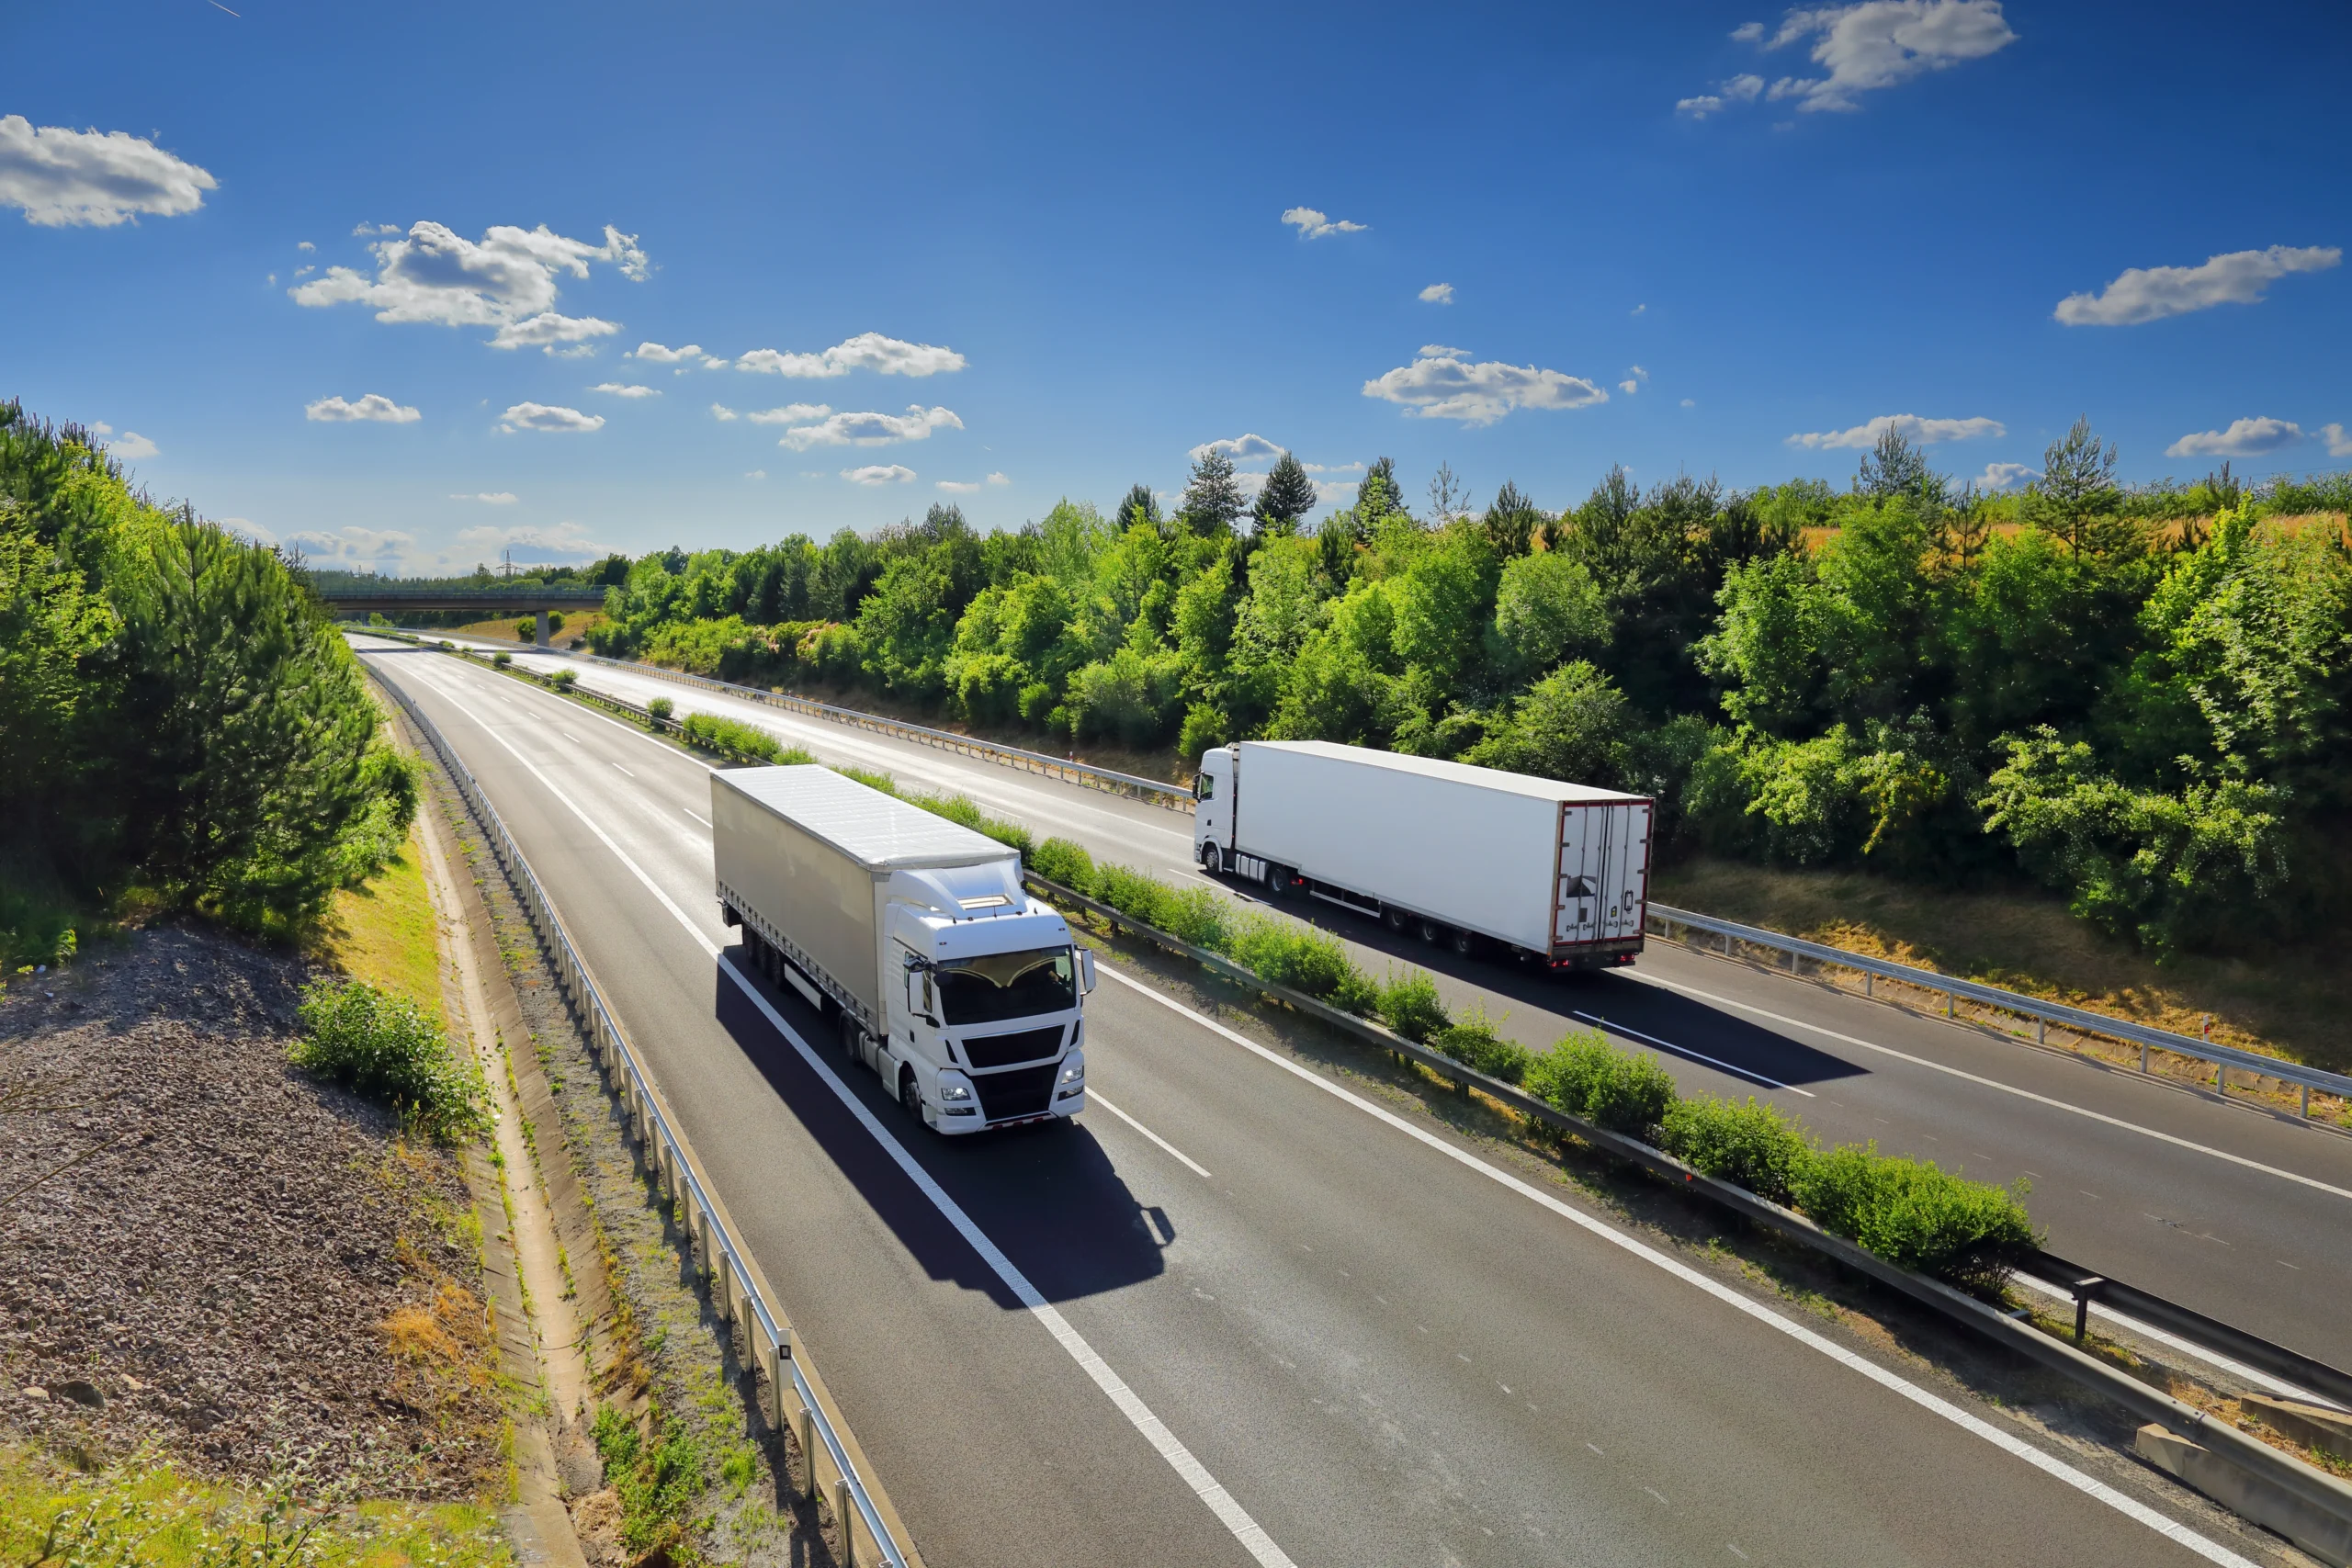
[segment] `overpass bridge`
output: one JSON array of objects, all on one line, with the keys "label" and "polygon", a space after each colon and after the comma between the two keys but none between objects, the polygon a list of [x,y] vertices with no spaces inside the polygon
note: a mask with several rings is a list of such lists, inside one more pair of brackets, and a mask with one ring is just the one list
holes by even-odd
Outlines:
[{"label": "overpass bridge", "polygon": [[605,602],[605,588],[527,587],[457,590],[380,587],[321,590],[318,597],[339,612],[355,616],[378,612],[395,617],[399,612],[468,613],[479,620],[500,615],[536,614],[536,645],[544,649],[550,645],[549,612],[599,609]]}]

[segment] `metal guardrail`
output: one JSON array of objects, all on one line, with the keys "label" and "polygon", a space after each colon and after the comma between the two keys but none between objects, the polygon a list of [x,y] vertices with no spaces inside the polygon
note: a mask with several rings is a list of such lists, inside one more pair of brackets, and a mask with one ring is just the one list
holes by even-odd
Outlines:
[{"label": "metal guardrail", "polygon": [[[476,780],[430,719],[392,682],[379,682],[436,751],[513,882],[571,1002],[589,1029],[592,1045],[621,1098],[662,1189],[674,1207],[683,1206],[692,1251],[708,1283],[713,1303],[731,1331],[739,1325],[761,1357],[771,1393],[770,1418],[780,1431],[791,1421],[806,1459],[809,1496],[822,1493],[817,1455],[825,1454],[834,1476],[832,1503],[849,1563],[860,1561],[852,1518],[863,1522],[867,1537],[890,1568],[913,1568],[906,1550],[898,1541],[834,1417],[831,1399],[796,1348],[790,1323],[774,1304],[662,1102],[637,1052],[599,993],[545,890]],[[796,1395],[797,1413],[785,1406],[786,1388]]]},{"label": "metal guardrail", "polygon": [[2314,1089],[2352,1101],[2352,1077],[2232,1047],[1909,965],[1874,958],[1772,931],[1653,903],[1648,908],[1648,921],[1669,938],[1677,926],[1722,937],[1726,955],[1736,942],[1788,955],[1792,974],[1799,957],[1859,972],[1866,977],[1865,995],[1875,995],[1869,981],[1883,977],[1946,996],[1946,1016],[1957,1019],[1960,998],[2034,1021],[2036,1044],[2044,1043],[2049,1023],[2141,1046],[2141,1072],[2148,1071],[2150,1051],[2158,1050],[2215,1065],[2217,1088],[2226,1092],[2226,1073],[2232,1066],[2296,1085],[2301,1089],[2301,1112],[2308,1117],[2310,1092]]}]

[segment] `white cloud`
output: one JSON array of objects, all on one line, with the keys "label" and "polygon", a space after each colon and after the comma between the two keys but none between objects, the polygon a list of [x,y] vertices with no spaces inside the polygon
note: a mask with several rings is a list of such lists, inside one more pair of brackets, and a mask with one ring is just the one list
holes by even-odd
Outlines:
[{"label": "white cloud", "polygon": [[39,226],[116,226],[144,214],[176,217],[201,208],[204,192],[218,188],[210,173],[127,132],[34,126],[21,115],[0,116],[0,205],[19,208],[29,223]]},{"label": "white cloud", "polygon": [[890,415],[873,412],[834,413],[819,423],[788,429],[777,445],[795,450],[806,450],[813,446],[851,445],[869,446],[927,439],[934,428],[964,428],[958,416],[944,407],[924,408],[910,404],[905,415]]},{"label": "white cloud", "polygon": [[492,505],[509,505],[517,503],[519,498],[515,493],[508,491],[492,492],[452,493],[448,498],[454,501],[476,502]]},{"label": "white cloud", "polygon": [[763,480],[768,477],[765,470],[761,468],[755,468],[746,472],[744,476],[747,479]]},{"label": "white cloud", "polygon": [[1419,291],[1418,298],[1425,302],[1451,305],[1453,301],[1454,288],[1450,283],[1439,282],[1427,287]]},{"label": "white cloud", "polygon": [[794,403],[772,409],[752,412],[747,416],[753,423],[797,423],[827,418],[833,412],[830,405],[820,403]]},{"label": "white cloud", "polygon": [[1702,118],[1735,102],[1754,102],[1759,94],[1772,101],[1795,99],[1800,112],[1858,110],[1858,96],[1996,52],[2018,39],[2003,16],[2001,0],[1863,0],[1861,4],[1792,9],[1769,39],[1761,23],[1747,23],[1733,31],[1732,39],[1774,51],[1810,39],[1809,57],[1827,73],[1817,77],[1781,76],[1766,90],[1761,76],[1743,74],[1719,85],[1715,93],[1679,101],[1677,110]]},{"label": "white cloud", "polygon": [[733,422],[741,417],[737,411],[714,401],[709,407],[715,419],[720,422]]},{"label": "white cloud", "polygon": [[278,541],[276,535],[266,528],[243,517],[224,517],[217,520],[220,525],[233,536],[249,543],[268,546],[276,545]]},{"label": "white cloud", "polygon": [[399,530],[377,530],[350,525],[331,533],[321,531],[297,532],[288,539],[313,559],[354,566],[380,566],[405,562],[416,555],[416,536]]},{"label": "white cloud", "polygon": [[1627,378],[1618,383],[1620,390],[1629,395],[1635,394],[1649,378],[1648,372],[1642,367],[1635,365],[1629,367]]},{"label": "white cloud", "polygon": [[1677,102],[1676,110],[1696,119],[1702,119],[1733,103],[1753,102],[1765,88],[1762,76],[1745,73],[1719,84],[1714,93],[1681,99]]},{"label": "white cloud", "polygon": [[1363,395],[1403,404],[1414,417],[1453,419],[1471,425],[1490,425],[1516,409],[1571,409],[1606,401],[1608,394],[1589,380],[1554,370],[1494,362],[1470,362],[1464,350],[1431,344],[1423,346],[1414,363],[1392,370],[1362,385]]},{"label": "white cloud", "polygon": [[560,236],[542,225],[532,231],[495,225],[478,242],[469,241],[440,223],[416,222],[403,237],[380,239],[368,247],[378,264],[375,276],[340,265],[288,291],[298,304],[315,308],[352,302],[374,307],[379,321],[495,327],[494,347],[538,346],[551,352],[620,330],[611,321],[558,314],[559,274],[586,279],[593,263],[606,263],[635,281],[649,276],[650,263],[633,237],[607,225],[602,245]]},{"label": "white cloud", "polygon": [[2224,430],[2186,434],[2165,449],[2167,457],[2242,457],[2267,454],[2304,440],[2304,432],[2295,423],[2267,417],[2237,419]]},{"label": "white cloud", "polygon": [[2039,471],[2025,464],[2013,462],[1988,462],[1983,473],[1973,481],[1979,490],[1990,491],[2006,491],[2018,484],[2041,477]]},{"label": "white cloud", "polygon": [[1281,222],[1298,228],[1302,239],[1317,239],[1333,234],[1366,231],[1369,226],[1344,220],[1331,220],[1322,211],[1303,206],[1285,210],[1282,215]]},{"label": "white cloud", "polygon": [[316,266],[309,265],[305,265],[295,269],[292,276],[300,278],[316,271]]},{"label": "white cloud", "polygon": [[1189,457],[1196,463],[1212,451],[1220,452],[1233,461],[1245,462],[1278,457],[1283,448],[1256,434],[1246,434],[1238,437],[1208,442],[1190,449]]},{"label": "white cloud", "polygon": [[631,400],[636,400],[662,396],[661,390],[647,386],[607,381],[590,387],[590,390]]},{"label": "white cloud", "polygon": [[2250,304],[2260,300],[2268,283],[2291,273],[2324,271],[2340,264],[2341,248],[2273,246],[2262,251],[2249,250],[2213,255],[2197,267],[2128,268],[2098,294],[2077,293],[2062,299],[2052,316],[2067,325],[2127,325],[2202,310],[2227,303]]},{"label": "white cloud", "polygon": [[982,490],[982,484],[976,481],[940,480],[935,482],[935,488],[947,492],[958,494],[977,493]]},{"label": "white cloud", "polygon": [[1638,303],[1629,314],[1634,318],[1645,313],[1647,308],[1646,303]]},{"label": "white cloud", "polygon": [[[1012,482],[1008,475],[1001,471],[993,471],[986,476],[985,483],[992,487],[1009,487]],[[2340,427],[2330,427],[2334,429],[2340,429]]]},{"label": "white cloud", "polygon": [[1317,502],[1332,502],[1351,501],[1362,481],[1350,479],[1346,480],[1316,480],[1315,484]]},{"label": "white cloud", "polygon": [[380,235],[392,235],[401,232],[400,226],[393,224],[371,225],[363,221],[355,226],[351,232],[354,237],[367,238]]},{"label": "white cloud", "polygon": [[846,468],[839,471],[842,478],[856,484],[873,486],[910,482],[917,477],[913,470],[899,465],[873,465],[855,468]]},{"label": "white cloud", "polygon": [[394,423],[414,423],[421,419],[420,411],[414,407],[400,405],[382,394],[368,393],[353,403],[337,394],[305,405],[306,419],[317,422],[378,422]]},{"label": "white cloud", "polygon": [[595,558],[611,553],[611,547],[588,536],[585,525],[575,520],[563,520],[550,527],[534,524],[504,525],[477,525],[459,530],[455,538],[456,547],[444,553],[439,560],[449,567],[493,557],[509,547],[536,559]]},{"label": "white cloud", "polygon": [[1680,400],[1679,406],[1685,408],[1690,408],[1695,406],[1695,400],[1689,398],[1685,398]]},{"label": "white cloud", "polygon": [[1864,448],[1872,447],[1886,432],[1894,430],[1914,444],[1926,445],[2007,434],[2003,423],[1981,416],[1965,419],[1928,419],[1908,413],[1878,416],[1862,424],[1840,431],[1792,434],[1785,439],[1790,446],[1811,449]]},{"label": "white cloud", "polygon": [[1323,465],[1302,463],[1302,468],[1310,474],[1337,473],[1360,473],[1365,470],[1366,465],[1359,461],[1340,465]]},{"label": "white cloud", "polygon": [[635,358],[659,364],[677,364],[701,356],[704,353],[698,344],[689,344],[674,349],[650,341],[641,343],[636,349],[624,354],[624,358]]},{"label": "white cloud", "polygon": [[831,378],[860,369],[920,378],[965,368],[967,361],[960,353],[941,346],[910,343],[868,331],[819,353],[786,353],[772,349],[752,350],[733,362],[740,370],[779,375],[796,378]]},{"label": "white cloud", "polygon": [[314,252],[316,248],[314,243],[307,241],[298,242],[298,251],[304,252]]},{"label": "white cloud", "polygon": [[606,422],[603,416],[591,415],[568,407],[546,405],[533,401],[523,401],[510,406],[503,413],[500,429],[508,433],[525,431],[588,433],[600,429]]},{"label": "white cloud", "polygon": [[2328,456],[2335,457],[2352,457],[2352,434],[2348,434],[2345,425],[2339,423],[2331,423],[2321,427],[2315,434],[2324,441]]},{"label": "white cloud", "polygon": [[137,433],[126,431],[121,436],[109,442],[107,447],[108,453],[119,459],[133,461],[154,457],[159,455],[159,449],[153,441]]},{"label": "white cloud", "polygon": [[[596,318],[574,318],[549,311],[503,325],[489,342],[491,346],[506,349],[537,345],[551,354],[572,356],[594,352],[583,340],[610,335],[620,331],[617,323]],[[581,344],[579,349],[564,350],[560,345]]]}]

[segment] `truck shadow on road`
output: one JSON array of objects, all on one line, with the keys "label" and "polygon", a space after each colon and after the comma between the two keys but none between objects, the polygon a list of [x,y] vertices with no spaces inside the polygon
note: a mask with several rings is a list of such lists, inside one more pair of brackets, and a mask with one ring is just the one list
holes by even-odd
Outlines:
[{"label": "truck shadow on road", "polygon": [[[739,948],[727,954],[884,1128],[1048,1301],[1064,1301],[1113,1291],[1164,1273],[1162,1248],[1176,1237],[1167,1214],[1140,1205],[1091,1132],[1081,1124],[1059,1122],[950,1138],[934,1134],[905,1111],[865,1067],[831,1043],[832,1032],[797,995],[782,994],[757,975]],[[1007,1310],[1025,1310],[1022,1303],[723,969],[713,968],[715,1016],[825,1153],[932,1278],[985,1293]]]},{"label": "truck shadow on road", "polygon": [[[1865,1076],[1870,1069],[1720,1007],[1610,971],[1577,976],[1523,966],[1486,953],[1462,955],[1322,901],[1294,898],[1258,906],[1290,916],[1385,958],[1399,971],[1415,967],[1493,994],[1510,1003],[1517,1020],[1543,1019],[1544,1029],[1507,1028],[1507,1032],[1541,1050],[1569,1030],[1596,1026],[1623,1031],[1635,1044],[1710,1066],[1758,1089],[1776,1084],[1802,1087]],[[1736,983],[1753,983],[1743,971]]]}]

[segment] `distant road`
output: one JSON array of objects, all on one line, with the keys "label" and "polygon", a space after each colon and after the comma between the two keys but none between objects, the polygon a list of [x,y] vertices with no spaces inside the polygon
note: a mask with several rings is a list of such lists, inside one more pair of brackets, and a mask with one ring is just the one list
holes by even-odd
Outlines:
[{"label": "distant road", "polygon": [[[2130,1461],[2059,1447],[2032,1426],[1775,1296],[1653,1254],[1562,1185],[1493,1167],[1412,1106],[1370,1102],[1277,1052],[1241,1043],[1111,965],[1090,1004],[1088,1051],[1095,1101],[1080,1126],[962,1140],[933,1137],[831,1048],[805,1057],[784,1031],[820,1042],[819,1023],[790,994],[745,993],[711,894],[707,769],[634,728],[476,666],[355,637],[372,666],[432,716],[499,807],[663,1089],[927,1556],[937,1564],[1384,1564],[2193,1562],[2248,1561],[2249,1538],[2186,1516]],[[941,755],[815,725],[812,750],[950,788],[1114,847],[1169,830],[1108,799],[987,770],[950,774]],[[962,1235],[891,1156],[899,1147],[975,1228]],[[834,1098],[836,1075],[874,1120],[868,1132]],[[1031,1282],[1053,1320],[1023,1306],[1005,1270]],[[1182,1445],[1193,1465],[1181,1472],[1154,1431]]]},{"label": "distant road", "polygon": [[[2352,1139],[1996,1039],[1987,1034],[1657,942],[1633,970],[1565,980],[1456,957],[1322,904],[1293,901],[1280,908],[1341,935],[1373,974],[1396,964],[1429,969],[1450,1004],[1482,1003],[1509,1033],[1537,1048],[1601,1019],[1623,1043],[1657,1051],[1684,1089],[1774,1101],[1831,1142],[1867,1142],[1998,1182],[2030,1179],[2033,1216],[2050,1230],[2050,1250],[2345,1368],[2352,1357]],[[886,771],[914,787],[965,793],[991,811],[1181,883],[1206,882],[1192,861],[1191,820],[1163,809],[581,659],[519,653],[576,670],[582,684],[637,702],[667,695],[682,713],[708,710],[758,724],[828,760]]]}]

